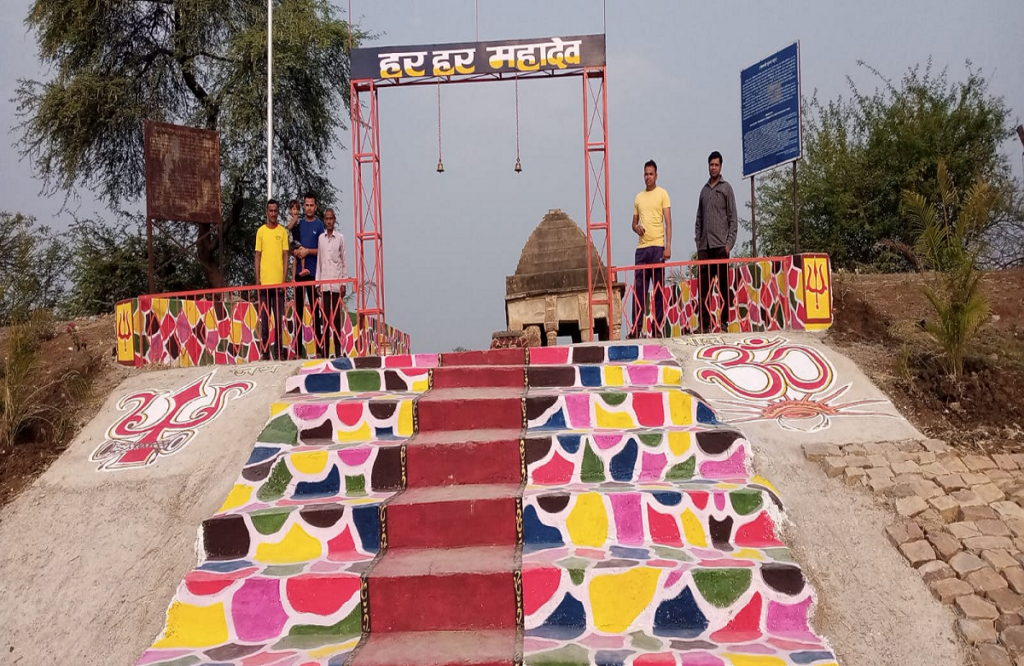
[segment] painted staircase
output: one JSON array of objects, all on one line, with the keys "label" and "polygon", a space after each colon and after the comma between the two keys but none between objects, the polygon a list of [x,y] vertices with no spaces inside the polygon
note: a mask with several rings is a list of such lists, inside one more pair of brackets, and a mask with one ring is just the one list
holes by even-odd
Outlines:
[{"label": "painted staircase", "polygon": [[713,411],[700,397],[681,388],[682,372],[663,345],[628,345],[520,349],[312,362],[288,380],[286,398],[272,406],[272,415],[222,508],[200,528],[199,564],[177,589],[163,634],[137,664],[253,666],[315,664],[367,666],[545,664],[733,666],[822,665],[836,662],[830,650],[809,626],[814,595],[777,533],[782,504],[768,481],[750,474],[750,445],[740,433],[717,422]]}]

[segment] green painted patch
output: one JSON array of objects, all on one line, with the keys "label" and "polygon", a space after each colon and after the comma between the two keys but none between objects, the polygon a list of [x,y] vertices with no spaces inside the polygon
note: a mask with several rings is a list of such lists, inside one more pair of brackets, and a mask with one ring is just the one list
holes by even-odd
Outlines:
[{"label": "green painted patch", "polygon": [[675,481],[692,479],[695,472],[696,460],[696,456],[692,456],[686,460],[671,467],[666,474],[666,480],[671,480]]},{"label": "green painted patch", "polygon": [[750,587],[752,576],[751,569],[698,569],[693,572],[693,577],[697,588],[707,602],[718,608],[727,608],[737,601],[742,594]]},{"label": "green painted patch", "polygon": [[735,490],[729,494],[731,504],[734,510],[740,515],[748,515],[760,508],[763,504],[763,494],[759,491],[747,489]]},{"label": "green painted patch", "polygon": [[251,519],[254,527],[261,535],[269,535],[278,532],[284,524],[289,516],[289,512],[275,511],[271,513],[259,514],[252,514]]},{"label": "green painted patch", "polygon": [[778,562],[795,562],[790,549],[782,547],[780,548],[772,548],[764,549],[764,553],[773,559]]},{"label": "green painted patch", "polygon": [[692,561],[694,559],[688,554],[682,550],[659,545],[653,545],[652,549],[660,558],[677,561],[686,562]]},{"label": "green painted patch", "polygon": [[603,401],[610,406],[617,406],[623,404],[627,398],[627,394],[623,392],[605,392],[599,394]]},{"label": "green painted patch", "polygon": [[193,666],[200,663],[200,659],[195,656],[190,655],[167,661],[154,662],[151,666]]},{"label": "green painted patch", "polygon": [[645,445],[651,447],[659,447],[663,440],[663,435],[660,433],[648,433],[639,435],[640,441]]},{"label": "green painted patch", "polygon": [[570,578],[573,584],[577,586],[583,582],[585,574],[585,569],[569,569]]},{"label": "green painted patch", "polygon": [[577,645],[569,645],[557,649],[531,655],[525,661],[526,666],[588,666],[590,662],[588,651],[582,647]]},{"label": "green painted patch", "polygon": [[356,476],[345,476],[346,496],[362,495],[366,495],[365,486],[365,475],[358,475]]},{"label": "green painted patch", "polygon": [[298,430],[297,426],[288,414],[282,414],[268,423],[259,435],[257,439],[258,442],[285,444],[292,445],[297,444],[298,438]]},{"label": "green painted patch", "polygon": [[327,626],[315,625],[296,625],[290,629],[288,635],[274,645],[274,649],[308,649],[343,641],[361,635],[361,605],[357,604],[353,609],[350,614],[336,624]]},{"label": "green painted patch", "polygon": [[605,481],[605,469],[602,461],[593,450],[588,440],[585,447],[583,459],[581,467],[581,480],[586,483],[597,483]]},{"label": "green painted patch", "polygon": [[292,479],[292,475],[285,462],[284,459],[280,459],[275,465],[268,479],[260,488],[257,492],[257,497],[260,501],[267,502],[272,502],[282,498],[289,484]]},{"label": "green painted patch", "polygon": [[351,370],[346,373],[349,390],[355,392],[373,392],[380,391],[381,387],[381,375],[375,370]]},{"label": "green painted patch", "polygon": [[290,565],[274,565],[266,567],[261,573],[261,576],[285,578],[301,574],[305,568],[306,564],[292,564]]},{"label": "green painted patch", "polygon": [[660,650],[663,646],[663,642],[657,638],[648,635],[641,631],[630,633],[630,640],[632,647],[642,650],[649,651],[655,651]]}]

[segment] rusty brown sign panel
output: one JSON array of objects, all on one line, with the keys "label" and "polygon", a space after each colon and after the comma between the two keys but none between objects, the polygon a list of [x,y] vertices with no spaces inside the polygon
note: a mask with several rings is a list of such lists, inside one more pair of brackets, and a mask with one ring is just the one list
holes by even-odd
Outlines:
[{"label": "rusty brown sign panel", "polygon": [[146,120],[145,125],[145,155],[147,214],[149,219],[181,221],[219,225],[221,221],[221,198],[219,134],[214,131],[156,122]]}]

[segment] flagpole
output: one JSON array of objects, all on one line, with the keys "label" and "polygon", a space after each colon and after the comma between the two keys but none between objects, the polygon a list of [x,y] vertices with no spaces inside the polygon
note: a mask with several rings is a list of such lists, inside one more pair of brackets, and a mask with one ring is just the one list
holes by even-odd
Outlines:
[{"label": "flagpole", "polygon": [[273,139],[273,115],[272,106],[273,102],[272,83],[272,22],[273,18],[272,13],[272,0],[267,0],[268,17],[267,86],[267,199],[273,198],[272,161]]}]

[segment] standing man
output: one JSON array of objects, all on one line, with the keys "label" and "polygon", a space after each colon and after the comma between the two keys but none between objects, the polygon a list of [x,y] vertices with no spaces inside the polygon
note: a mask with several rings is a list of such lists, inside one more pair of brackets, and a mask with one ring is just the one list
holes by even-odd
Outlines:
[{"label": "standing man", "polygon": [[[344,237],[341,233],[335,233],[336,217],[333,208],[326,208],[324,216],[325,233],[320,236],[318,241],[317,266],[315,276],[316,282],[347,279],[346,253]],[[346,284],[321,284],[321,295],[329,338],[324,339],[324,352],[329,352],[329,341],[333,341],[333,356],[345,355],[341,343],[341,332],[343,328],[343,316],[346,311],[343,300],[346,294]]]},{"label": "standing man", "polygon": [[[316,279],[318,246],[318,239],[324,231],[324,224],[316,215],[317,205],[315,195],[308,192],[303,199],[304,216],[293,228],[297,231],[299,246],[293,252],[297,264],[302,259],[305,269],[309,271],[306,275],[299,275],[294,278],[297,283],[312,282]],[[301,333],[304,322],[304,306],[308,301],[311,312],[317,356],[323,356],[323,333],[321,309],[315,296],[315,291],[312,284],[295,288],[295,303],[298,320],[297,330],[299,339],[298,350],[299,357],[306,357],[306,352]]]},{"label": "standing man", "polygon": [[[671,259],[671,244],[672,234],[670,197],[667,192],[657,185],[657,166],[653,159],[644,164],[644,175],[645,189],[635,196],[632,228],[639,238],[634,261],[635,265],[660,264]],[[664,267],[635,270],[635,287],[632,323],[629,338],[638,338],[643,330],[643,321],[646,315],[648,284],[652,285],[654,305],[654,320],[652,329],[654,337],[662,337],[664,324]]]},{"label": "standing man", "polygon": [[258,289],[258,304],[260,321],[261,359],[266,360],[271,357],[269,344],[271,336],[270,316],[273,316],[273,358],[278,361],[282,355],[282,343],[284,303],[284,290],[280,286],[284,281],[286,268],[288,264],[289,238],[286,229],[278,224],[278,202],[271,198],[266,205],[267,222],[257,231],[255,250],[255,278]]},{"label": "standing man", "polygon": [[[701,191],[696,215],[695,239],[699,260],[727,260],[735,244],[738,230],[735,198],[732,186],[721,177],[722,155],[717,151],[713,151],[708,158],[709,179]],[[703,334],[712,330],[711,314],[707,302],[711,292],[712,278],[716,281],[724,302],[720,317],[720,331],[727,331],[731,304],[728,261],[711,265],[702,264],[699,268],[700,328]]]}]

